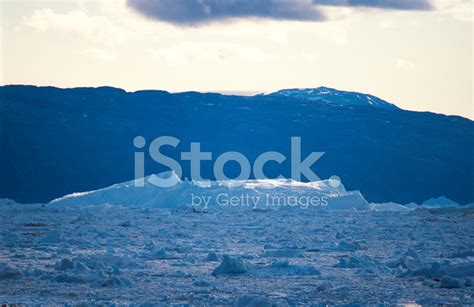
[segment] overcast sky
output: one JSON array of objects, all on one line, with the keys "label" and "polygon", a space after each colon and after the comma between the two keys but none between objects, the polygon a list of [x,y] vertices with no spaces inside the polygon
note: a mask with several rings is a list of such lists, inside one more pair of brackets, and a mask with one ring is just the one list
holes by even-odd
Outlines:
[{"label": "overcast sky", "polygon": [[373,94],[407,109],[460,115],[474,119],[472,94],[473,80],[473,0],[310,0],[292,1],[270,0],[253,1],[243,0],[213,0],[43,1],[0,0],[1,49],[0,84],[28,84],[66,87],[111,85],[131,91],[142,89],[161,89],[173,92],[189,90],[252,93],[269,92],[284,88],[325,86]]}]

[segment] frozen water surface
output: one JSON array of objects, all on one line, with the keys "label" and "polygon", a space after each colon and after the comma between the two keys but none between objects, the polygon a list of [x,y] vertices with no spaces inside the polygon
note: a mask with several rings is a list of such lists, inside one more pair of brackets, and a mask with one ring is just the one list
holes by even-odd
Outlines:
[{"label": "frozen water surface", "polygon": [[[3,199],[0,204],[1,240],[0,263],[0,302],[15,303],[125,303],[196,304],[250,306],[365,303],[474,304],[474,235],[469,231],[474,225],[474,208],[454,204],[445,198],[431,199],[427,205],[369,204],[359,191],[346,191],[343,185],[327,181],[304,183],[287,180],[250,180],[240,184],[234,181],[213,182],[205,186],[200,183],[181,181],[173,188],[158,188],[146,181],[144,187],[136,187],[132,181],[91,192],[71,194],[47,204],[18,204]],[[251,201],[256,198],[263,199],[268,195],[292,199],[316,197],[319,202],[317,206],[272,206]],[[219,195],[240,200],[236,206],[218,201]],[[208,200],[205,205],[196,205],[196,196]]]},{"label": "frozen water surface", "polygon": [[[298,207],[270,208],[246,206],[224,207],[215,205],[203,208],[186,205],[168,208],[137,204],[124,206],[107,204],[85,205],[84,201],[74,200],[76,205],[56,202],[48,204],[20,204],[4,200],[0,206],[1,237],[0,262],[0,303],[107,303],[216,304],[246,306],[365,303],[408,304],[474,304],[474,233],[474,208],[457,206],[439,208],[405,207],[393,203],[362,206],[358,195],[354,200],[358,209],[349,206],[351,199],[342,187],[336,191],[330,191],[335,206],[303,208]],[[93,202],[95,198],[89,193],[77,197],[86,197]],[[344,205],[340,210],[337,199],[342,196]],[[150,197],[146,197],[147,204],[158,204]],[[259,193],[254,184],[249,186],[254,193]],[[278,192],[287,193],[281,186]]]}]

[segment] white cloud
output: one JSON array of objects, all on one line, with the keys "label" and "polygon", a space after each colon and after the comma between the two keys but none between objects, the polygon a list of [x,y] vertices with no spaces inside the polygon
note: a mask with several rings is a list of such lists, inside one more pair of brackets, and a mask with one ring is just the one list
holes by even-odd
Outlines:
[{"label": "white cloud", "polygon": [[473,10],[474,8],[474,0],[434,0],[435,7],[442,15],[449,16],[461,21],[474,22],[474,14]]},{"label": "white cloud", "polygon": [[26,25],[31,27],[40,32],[57,31],[68,33],[72,33],[83,36],[88,39],[105,42],[123,42],[125,39],[126,31],[112,22],[110,19],[104,16],[91,16],[80,10],[71,11],[66,13],[57,13],[48,8],[44,8],[35,11],[31,16],[23,18],[23,23]]},{"label": "white cloud", "polygon": [[334,20],[345,19],[350,17],[355,14],[360,13],[364,13],[365,10],[361,10],[359,9],[358,11],[353,8],[349,7],[331,6],[321,6],[318,8],[328,19],[329,20]]},{"label": "white cloud", "polygon": [[416,70],[416,66],[414,63],[404,59],[397,59],[396,64],[397,68],[398,68],[402,70],[411,71],[415,71]]},{"label": "white cloud", "polygon": [[95,48],[91,48],[82,51],[82,54],[93,58],[105,61],[112,61],[116,59],[116,55],[107,50]]},{"label": "white cloud", "polygon": [[164,61],[170,65],[185,65],[194,62],[199,62],[218,63],[223,64],[241,61],[252,62],[258,62],[270,60],[272,55],[260,49],[253,47],[245,47],[235,43],[213,42],[183,42],[167,48],[155,49],[147,49],[146,52]]}]

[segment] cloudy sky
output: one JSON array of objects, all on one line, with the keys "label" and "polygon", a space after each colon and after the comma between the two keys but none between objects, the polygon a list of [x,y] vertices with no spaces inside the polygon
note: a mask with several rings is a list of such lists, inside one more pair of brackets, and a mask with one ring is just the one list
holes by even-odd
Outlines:
[{"label": "cloudy sky", "polygon": [[473,80],[473,0],[235,0],[134,0],[44,1],[0,0],[1,51],[0,58],[0,84],[29,84],[65,87],[110,85],[128,90],[149,89],[164,89],[172,92],[188,90],[251,93],[268,92],[283,88],[325,86],[374,94],[407,109],[460,115],[474,119],[472,94]]}]

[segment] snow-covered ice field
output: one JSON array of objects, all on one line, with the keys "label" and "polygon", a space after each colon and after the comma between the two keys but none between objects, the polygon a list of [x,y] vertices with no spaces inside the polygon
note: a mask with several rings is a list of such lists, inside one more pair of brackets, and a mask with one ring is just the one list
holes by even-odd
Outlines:
[{"label": "snow-covered ice field", "polygon": [[[146,205],[91,204],[54,202],[49,204],[18,204],[4,200],[0,207],[1,234],[0,265],[0,303],[128,303],[195,304],[251,306],[364,303],[411,304],[474,304],[474,225],[474,208],[460,207],[401,209],[394,204],[358,209],[348,206],[339,211],[329,207],[283,207],[279,208],[243,206],[211,206],[206,209],[187,205],[169,207]],[[347,193],[340,187],[338,194]],[[255,185],[248,189],[255,191]]]}]

